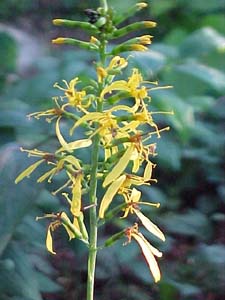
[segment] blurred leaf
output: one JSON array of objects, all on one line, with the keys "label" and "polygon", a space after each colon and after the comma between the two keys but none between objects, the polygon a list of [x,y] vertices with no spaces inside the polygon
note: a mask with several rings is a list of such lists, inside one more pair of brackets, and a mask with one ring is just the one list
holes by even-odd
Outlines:
[{"label": "blurred leaf", "polygon": [[13,258],[15,266],[15,270],[9,270],[8,272],[5,270],[0,272],[0,290],[1,290],[10,294],[13,295],[23,296],[33,300],[42,300],[39,290],[38,284],[35,278],[35,273],[28,261],[27,257],[23,251],[19,246],[14,243],[10,245],[7,249],[6,255]]},{"label": "blurred leaf", "polygon": [[225,34],[224,21],[224,14],[221,12],[216,12],[218,13],[208,14],[202,18],[201,19],[201,26],[203,27],[210,26],[217,30],[219,32],[223,34]]},{"label": "blurred leaf", "polygon": [[156,16],[167,13],[169,11],[175,7],[176,7],[176,1],[174,0],[169,1],[165,2],[164,0],[153,0],[149,3],[151,4],[151,9],[152,13]]},{"label": "blurred leaf", "polygon": [[210,225],[210,223],[206,216],[200,212],[196,210],[189,210],[185,213],[168,213],[164,215],[160,222],[162,223],[166,230],[166,231],[177,234],[196,237],[200,240],[204,240],[210,238],[212,231]]},{"label": "blurred leaf", "polygon": [[205,56],[211,52],[213,51],[224,52],[225,50],[225,37],[221,35],[215,30],[214,29],[209,27],[205,27],[198,30],[188,36],[180,46],[180,55],[185,58],[186,57]]},{"label": "blurred leaf", "polygon": [[221,244],[216,244],[212,245],[203,245],[199,247],[199,256],[201,256],[201,259],[205,260],[208,263],[215,267],[217,266],[218,267],[222,269],[224,269],[225,267],[225,246]]},{"label": "blurred leaf", "polygon": [[[16,144],[10,144],[0,149],[0,187],[1,191],[0,200],[0,211],[5,213],[0,217],[0,236],[1,240],[0,249],[0,254],[1,254],[11,239],[17,227],[22,221],[25,215],[31,210],[35,200],[39,193],[34,187],[31,180],[22,182],[19,189],[17,185],[15,185],[14,180],[16,176],[21,170],[22,166],[24,167],[25,164],[24,157],[21,160],[21,154]],[[18,194],[18,190],[20,191]]]},{"label": "blurred leaf", "polygon": [[201,289],[198,286],[186,283],[182,283],[175,281],[170,280],[169,283],[178,290],[180,294],[186,297],[189,296],[193,296],[201,293]]},{"label": "blurred leaf", "polygon": [[206,65],[204,65],[194,61],[189,61],[182,65],[176,66],[176,70],[180,73],[188,74],[199,79],[203,82],[210,86],[212,88],[220,92],[221,92],[225,91],[225,74],[222,72]]},{"label": "blurred leaf", "polygon": [[56,283],[48,277],[43,274],[44,273],[36,272],[35,276],[38,283],[39,288],[41,292],[50,293],[56,293],[62,290],[62,287],[61,287]]},{"label": "blurred leaf", "polygon": [[160,158],[158,158],[160,162],[165,164],[165,166],[166,166],[173,169],[174,170],[179,170],[181,166],[181,157],[182,153],[180,147],[177,145],[171,140],[164,136],[163,139],[160,139],[157,144],[157,150],[159,157]]},{"label": "blurred leaf", "polygon": [[[142,70],[143,70],[143,75],[148,78],[153,78],[153,74],[154,74],[161,70],[165,65],[166,61],[166,57],[162,54],[158,52],[154,51],[150,51],[148,52],[144,52],[140,53],[136,52],[134,55],[134,59],[131,60],[130,64],[130,68],[138,67],[139,68]],[[146,65],[148,65],[147,69],[146,66]]]},{"label": "blurred leaf", "polygon": [[224,1],[222,0],[212,1],[210,0],[206,2],[205,0],[197,0],[199,1],[194,1],[188,2],[188,6],[194,10],[201,12],[208,12],[216,10],[220,11],[220,10],[224,8]]},{"label": "blurred leaf", "polygon": [[3,73],[7,73],[15,71],[16,67],[17,47],[17,45],[15,41],[8,33],[1,31],[1,27],[0,29],[0,46],[1,44],[0,51],[0,58],[1,56],[0,65],[0,75],[7,75]]}]

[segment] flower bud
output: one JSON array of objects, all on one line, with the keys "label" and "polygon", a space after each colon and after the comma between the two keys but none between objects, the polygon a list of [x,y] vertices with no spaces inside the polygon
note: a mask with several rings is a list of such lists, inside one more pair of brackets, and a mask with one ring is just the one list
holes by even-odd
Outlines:
[{"label": "flower bud", "polygon": [[124,230],[121,231],[113,235],[108,239],[105,241],[104,246],[107,247],[111,246],[116,242],[123,237],[124,237],[125,232],[124,231]]},{"label": "flower bud", "polygon": [[54,25],[59,26],[63,26],[73,28],[81,28],[88,31],[93,33],[97,33],[98,32],[98,28],[94,25],[89,23],[90,22],[85,22],[69,20],[65,19],[55,19],[52,21]]},{"label": "flower bud", "polygon": [[83,49],[92,50],[98,50],[98,46],[92,43],[86,42],[71,38],[64,38],[60,37],[60,38],[53,39],[52,42],[54,44],[67,44],[73,46],[77,46]]},{"label": "flower bud", "polygon": [[114,31],[111,36],[111,39],[118,38],[124,36],[133,31],[138,30],[149,28],[153,28],[157,26],[156,22],[150,21],[143,21],[139,22],[133,23],[121,28]]},{"label": "flower bud", "polygon": [[149,5],[147,3],[141,2],[139,3],[138,3],[130,7],[127,11],[122,14],[116,15],[113,20],[114,24],[116,25],[124,21],[135,14],[137,12],[144,8],[145,8]]}]

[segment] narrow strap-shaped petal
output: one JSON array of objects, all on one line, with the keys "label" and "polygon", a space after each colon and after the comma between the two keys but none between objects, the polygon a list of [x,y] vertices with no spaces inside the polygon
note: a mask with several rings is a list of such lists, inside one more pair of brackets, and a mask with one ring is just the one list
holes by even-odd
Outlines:
[{"label": "narrow strap-shaped petal", "polygon": [[103,187],[107,186],[109,184],[121,175],[122,172],[124,171],[128,164],[130,160],[130,158],[134,149],[134,145],[132,143],[126,150],[118,162],[114,167],[111,172],[109,172],[105,179],[103,183]]},{"label": "narrow strap-shaped petal", "polygon": [[163,241],[165,241],[165,237],[161,230],[152,222],[138,210],[136,209],[134,209],[135,214],[136,214],[145,228],[154,235],[156,236]]},{"label": "narrow strap-shaped petal", "polygon": [[43,161],[44,163],[44,159],[42,159],[38,161],[31,165],[23,171],[23,172],[19,174],[15,180],[16,185],[18,183],[26,177],[30,177],[29,176]]},{"label": "narrow strap-shaped petal", "polygon": [[62,148],[67,151],[70,152],[71,152],[71,151],[68,144],[65,140],[60,131],[59,123],[61,118],[62,117],[59,117],[56,122],[56,134],[60,144],[61,144]]},{"label": "narrow strap-shaped petal", "polygon": [[69,163],[75,167],[76,168],[80,170],[81,168],[79,161],[79,160],[72,155],[69,155],[65,157],[64,156],[63,160]]},{"label": "narrow strap-shaped petal", "polygon": [[49,252],[53,254],[56,254],[56,252],[54,252],[53,248],[53,244],[51,232],[51,223],[48,227],[46,239],[46,247]]},{"label": "narrow strap-shaped petal", "polygon": [[65,148],[65,147],[60,147],[62,148],[58,149],[56,153],[64,151],[64,150],[68,150],[71,152],[74,150],[78,149],[83,148],[89,147],[92,143],[91,139],[80,139],[82,140],[77,140],[72,142],[66,143],[66,148],[66,149]]},{"label": "narrow strap-shaped petal", "polygon": [[81,209],[81,194],[82,184],[81,186],[82,175],[78,175],[77,177],[76,175],[76,179],[73,185],[72,192],[72,198],[71,207],[71,211],[74,216],[79,216]]},{"label": "narrow strap-shaped petal", "polygon": [[104,218],[104,215],[106,210],[109,206],[118,190],[126,179],[126,175],[122,175],[110,185],[102,199],[99,211],[99,218]]},{"label": "narrow strap-shaped petal", "polygon": [[[57,168],[56,167],[48,171],[38,178],[37,181],[39,183],[43,182],[43,181],[49,177],[50,177],[50,181],[51,179],[51,177],[53,177],[55,172],[57,171]],[[49,179],[48,182],[50,182]],[[52,174],[53,176],[51,176]]]},{"label": "narrow strap-shaped petal", "polygon": [[133,233],[132,236],[137,242],[139,245],[147,262],[154,279],[155,283],[159,281],[161,277],[160,270],[158,266],[158,264],[151,250],[151,246],[148,242],[148,241],[144,239],[144,240],[137,234]]}]

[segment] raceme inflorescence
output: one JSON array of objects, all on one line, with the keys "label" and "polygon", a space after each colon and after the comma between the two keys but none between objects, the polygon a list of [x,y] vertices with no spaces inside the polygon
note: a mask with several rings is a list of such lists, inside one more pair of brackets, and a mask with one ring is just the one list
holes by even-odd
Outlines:
[{"label": "raceme inflorescence", "polygon": [[[124,245],[133,241],[139,245],[145,258],[155,282],[159,282],[161,274],[155,257],[161,257],[162,253],[150,244],[141,232],[142,226],[160,240],[165,241],[164,233],[140,210],[144,206],[159,207],[160,203],[152,203],[142,199],[140,186],[144,185],[149,186],[157,181],[152,174],[156,165],[152,160],[156,154],[156,143],[152,141],[152,136],[160,138],[161,132],[166,131],[169,127],[159,128],[154,119],[154,114],[173,112],[165,112],[151,111],[151,90],[160,88],[157,82],[145,80],[138,68],[129,69],[129,62],[133,59],[128,51],[147,51],[152,41],[152,36],[148,34],[130,38],[118,45],[107,43],[111,40],[126,36],[133,32],[155,27],[156,23],[152,21],[142,21],[119,27],[121,22],[148,6],[142,1],[133,6],[124,14],[120,14],[109,7],[107,2],[103,0],[98,10],[88,9],[85,12],[89,21],[85,22],[60,19],[53,20],[53,25],[74,28],[81,28],[90,34],[90,41],[82,41],[72,38],[60,37],[53,40],[53,44],[73,45],[96,53],[96,59],[93,63],[95,77],[89,79],[89,83],[85,84],[76,76],[69,81],[63,80],[53,85],[62,94],[53,98],[54,108],[33,113],[27,117],[38,119],[44,118],[48,122],[54,124],[59,147],[53,153],[36,149],[28,150],[21,148],[21,150],[38,159],[37,161],[22,172],[16,179],[16,183],[29,176],[41,165],[47,165],[48,170],[37,179],[39,183],[45,181],[51,183],[55,176],[62,172],[66,180],[52,193],[55,195],[62,194],[68,207],[63,211],[47,214],[36,219],[51,218],[47,230],[46,245],[49,252],[56,254],[53,244],[53,232],[60,226],[64,227],[70,240],[77,239],[84,243],[87,247],[89,255],[88,262],[87,299],[93,299],[94,291],[94,277],[97,252],[103,248],[111,246],[117,241],[125,237]],[[133,220],[135,215],[135,222],[128,227],[126,226],[105,241],[103,245],[98,245],[98,228],[108,222],[113,221],[117,218]],[[81,159],[77,152],[85,147],[89,149],[90,157]],[[62,126],[66,121],[68,125],[68,135],[63,134]],[[104,196],[99,197],[99,189]],[[128,76],[126,69],[130,70]],[[124,56],[120,55],[125,52]]]}]

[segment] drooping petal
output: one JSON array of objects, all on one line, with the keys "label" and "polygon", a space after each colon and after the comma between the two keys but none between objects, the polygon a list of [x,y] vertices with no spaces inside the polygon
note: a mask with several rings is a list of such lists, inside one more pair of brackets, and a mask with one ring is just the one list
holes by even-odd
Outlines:
[{"label": "drooping petal", "polygon": [[46,239],[46,247],[49,252],[53,254],[56,254],[56,252],[54,252],[53,248],[53,244],[51,232],[51,223],[48,227]]},{"label": "drooping petal", "polygon": [[70,208],[72,213],[74,216],[78,216],[80,215],[81,207],[81,192],[82,186],[81,182],[82,178],[82,175],[78,175],[77,177],[76,175],[76,179],[73,185],[72,192],[72,197],[71,208]]},{"label": "drooping petal", "polygon": [[19,174],[15,180],[16,185],[18,183],[26,177],[30,177],[29,176],[43,161],[44,163],[44,159],[42,159],[38,161],[31,165],[23,171],[23,172]]},{"label": "drooping petal", "polygon": [[104,218],[104,215],[106,210],[109,206],[118,190],[126,179],[126,175],[122,175],[110,185],[102,199],[99,211],[99,218]]},{"label": "drooping petal", "polygon": [[151,180],[152,176],[152,171],[154,164],[151,162],[149,160],[145,168],[144,175],[144,180],[147,181]]},{"label": "drooping petal", "polygon": [[111,84],[110,85],[105,87],[102,92],[100,96],[100,98],[103,98],[105,94],[110,93],[115,90],[126,91],[130,92],[129,91],[129,88],[127,86],[127,82],[124,80],[118,80],[120,81],[115,81]]},{"label": "drooping petal", "polygon": [[76,158],[72,155],[69,155],[65,157],[64,156],[63,160],[69,163],[75,167],[75,168],[80,169],[81,169],[81,167],[78,159]]},{"label": "drooping petal", "polygon": [[140,247],[147,262],[154,279],[155,283],[159,281],[161,277],[160,270],[158,266],[158,264],[151,250],[151,246],[147,240],[145,239],[141,239],[143,238],[138,235],[140,234],[132,233],[132,237],[136,240]]},{"label": "drooping petal", "polygon": [[140,199],[141,195],[141,192],[135,188],[133,188],[131,193],[130,200],[131,202],[138,203]]},{"label": "drooping petal", "polygon": [[65,212],[62,212],[61,215],[62,224],[65,229],[67,232],[69,236],[69,238],[70,240],[77,237],[80,238],[81,238],[81,234],[79,230],[76,228],[75,227]]},{"label": "drooping petal", "polygon": [[70,152],[71,152],[70,148],[69,148],[68,144],[65,140],[60,131],[59,123],[61,118],[62,117],[59,117],[56,122],[56,134],[60,144],[61,144],[62,148],[67,151]]},{"label": "drooping petal", "polygon": [[161,230],[152,222],[138,210],[136,209],[134,209],[135,214],[136,214],[145,228],[154,235],[156,236],[163,241],[165,241],[165,237]]},{"label": "drooping petal", "polygon": [[104,113],[96,112],[92,112],[90,113],[89,113],[83,116],[77,121],[76,122],[70,130],[70,135],[72,135],[74,130],[83,123],[90,121],[99,121],[99,119],[101,119],[104,115]]},{"label": "drooping petal", "polygon": [[128,164],[130,160],[130,158],[134,149],[134,145],[132,143],[126,150],[123,155],[118,162],[114,167],[111,172],[109,172],[105,179],[103,183],[103,187],[107,186],[109,184],[121,175],[122,172],[124,171]]},{"label": "drooping petal", "polygon": [[56,153],[61,152],[65,150],[72,152],[72,151],[77,149],[89,147],[92,143],[91,139],[80,139],[82,140],[77,140],[72,142],[66,143],[66,148],[64,147],[60,147],[62,148],[58,149]]},{"label": "drooping petal", "polygon": [[[50,177],[54,177],[50,175],[54,175],[57,170],[56,166],[55,168],[52,169],[48,171],[38,178],[37,181],[39,183],[43,182],[43,181],[49,177],[52,178]],[[50,182],[49,179],[48,182]]]}]

